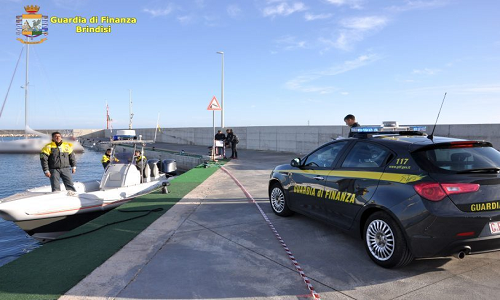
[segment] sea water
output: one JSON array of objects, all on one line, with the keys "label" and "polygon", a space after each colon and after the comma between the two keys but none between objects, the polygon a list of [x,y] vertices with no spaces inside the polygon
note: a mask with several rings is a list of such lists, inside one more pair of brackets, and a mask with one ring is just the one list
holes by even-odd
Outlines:
[{"label": "sea water", "polygon": [[[49,179],[44,175],[41,166],[40,159],[38,154],[0,154],[0,199],[26,190],[27,189],[46,185],[50,185]],[[40,246],[36,240],[28,235],[14,223],[0,218],[0,266],[1,266]],[[103,168],[100,161],[102,157],[103,153],[85,149],[85,152],[81,154],[76,154],[77,164],[77,169],[75,174],[73,174],[73,181],[81,181],[100,180],[103,173]]]}]

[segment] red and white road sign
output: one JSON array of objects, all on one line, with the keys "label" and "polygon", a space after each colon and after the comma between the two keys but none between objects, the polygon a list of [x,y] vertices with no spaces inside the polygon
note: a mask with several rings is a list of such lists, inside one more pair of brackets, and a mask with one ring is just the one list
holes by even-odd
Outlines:
[{"label": "red and white road sign", "polygon": [[221,110],[221,107],[218,101],[214,95],[208,107],[207,106],[207,110],[211,110],[213,111],[217,110]]}]

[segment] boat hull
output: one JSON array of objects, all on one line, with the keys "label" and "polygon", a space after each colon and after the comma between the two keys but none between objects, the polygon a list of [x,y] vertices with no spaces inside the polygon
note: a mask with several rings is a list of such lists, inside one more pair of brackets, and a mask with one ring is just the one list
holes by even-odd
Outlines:
[{"label": "boat hull", "polygon": [[57,232],[63,233],[74,229],[102,215],[108,211],[95,211],[93,212],[73,215],[61,216],[57,217],[40,219],[20,221],[15,222],[20,228],[30,235],[43,234]]},{"label": "boat hull", "polygon": [[100,185],[98,181],[86,182],[75,182],[76,193],[69,193],[62,188],[62,192],[50,192],[50,186],[46,186],[29,190],[0,200],[0,217],[8,221],[13,221],[30,235],[53,232],[65,232],[76,228],[114,208],[130,201],[135,198],[152,192],[162,187],[163,183],[168,181],[164,174],[156,180],[135,185],[104,190],[100,189]]}]

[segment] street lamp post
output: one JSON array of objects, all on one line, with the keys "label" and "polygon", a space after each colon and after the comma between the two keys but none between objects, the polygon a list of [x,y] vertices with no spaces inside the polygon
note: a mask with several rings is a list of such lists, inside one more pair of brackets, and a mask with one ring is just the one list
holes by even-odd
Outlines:
[{"label": "street lamp post", "polygon": [[224,107],[225,109],[224,102],[224,52],[220,51],[221,52],[217,52],[217,53],[222,55],[222,69],[221,88],[221,126],[222,130],[225,126],[224,125]]}]

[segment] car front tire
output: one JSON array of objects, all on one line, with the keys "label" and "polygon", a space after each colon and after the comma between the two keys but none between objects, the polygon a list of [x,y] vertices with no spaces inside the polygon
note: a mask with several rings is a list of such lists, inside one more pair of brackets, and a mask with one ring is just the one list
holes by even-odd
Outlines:
[{"label": "car front tire", "polygon": [[410,263],[414,258],[414,257],[409,248],[403,233],[397,223],[387,214],[383,212],[376,212],[370,216],[365,224],[364,233],[365,248],[370,258],[377,264],[385,268],[389,268],[402,267]]},{"label": "car front tire", "polygon": [[285,217],[293,214],[293,210],[292,212],[288,207],[287,199],[282,187],[278,184],[276,183],[274,184],[273,184],[270,190],[269,195],[270,203],[273,211],[276,215]]}]

